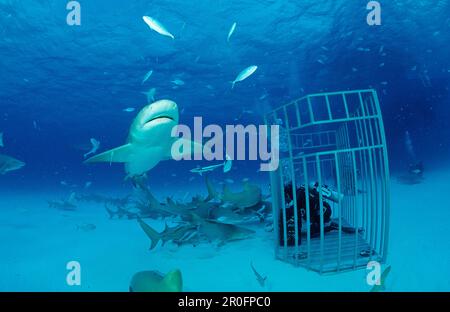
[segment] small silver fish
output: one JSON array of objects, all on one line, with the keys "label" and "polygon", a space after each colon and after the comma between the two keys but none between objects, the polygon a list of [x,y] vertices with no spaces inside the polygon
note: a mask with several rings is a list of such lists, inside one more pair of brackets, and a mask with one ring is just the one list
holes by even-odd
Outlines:
[{"label": "small silver fish", "polygon": [[150,78],[153,73],[153,70],[149,70],[151,71],[147,72],[147,74],[145,75],[141,84],[142,85]]},{"label": "small silver fish", "polygon": [[203,174],[204,173],[213,171],[216,169],[220,167],[223,167],[223,172],[226,173],[230,171],[232,167],[232,160],[227,154],[226,159],[226,161],[225,162],[221,164],[208,166],[204,167],[198,167],[190,170],[190,172],[194,173],[198,173],[201,177]]},{"label": "small silver fish", "polygon": [[232,89],[233,89],[236,83],[244,80],[251,76],[258,68],[258,66],[254,65],[253,65],[246,68],[238,74],[238,75],[234,81],[232,81]]},{"label": "small silver fish", "polygon": [[227,41],[229,42],[231,37],[233,34],[236,28],[237,24],[238,23],[234,22],[231,27],[228,34]]},{"label": "small silver fish", "polygon": [[176,79],[172,81],[173,84],[177,86],[181,86],[185,84],[186,83],[182,80],[180,79]]},{"label": "small silver fish", "polygon": [[175,39],[175,37],[160,23],[156,20],[151,17],[147,16],[143,16],[143,19],[144,21],[151,29],[164,36],[171,37],[169,38]]}]

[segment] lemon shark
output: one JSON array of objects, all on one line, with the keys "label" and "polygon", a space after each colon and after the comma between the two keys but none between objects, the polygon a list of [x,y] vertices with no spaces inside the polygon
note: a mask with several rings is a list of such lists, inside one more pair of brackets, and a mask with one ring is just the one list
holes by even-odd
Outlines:
[{"label": "lemon shark", "polygon": [[163,232],[159,233],[143,221],[142,219],[138,218],[138,222],[145,234],[150,238],[151,242],[150,250],[154,249],[157,245],[161,239],[163,247],[166,242],[171,241],[181,244],[183,241],[187,241],[197,235],[197,226],[193,225],[182,225],[175,227],[168,227],[167,223],[165,224],[165,228]]},{"label": "lemon shark", "polygon": [[[168,100],[160,100],[144,107],[137,115],[131,125],[128,137],[126,144],[94,156],[86,160],[85,163],[95,163],[99,162],[114,163],[125,163],[126,179],[130,178],[133,179],[143,175],[148,171],[155,167],[160,161],[172,159],[181,159],[187,154],[193,154],[202,153],[203,149],[202,144],[182,138],[172,137],[172,129],[178,125],[179,117],[178,107],[175,102]],[[173,143],[177,143],[177,148],[172,149]]]},{"label": "lemon shark", "polygon": [[50,208],[55,208],[60,210],[73,211],[77,209],[76,202],[77,198],[76,197],[76,193],[72,192],[74,193],[71,193],[68,199],[64,200],[47,201]]},{"label": "lemon shark", "polygon": [[181,292],[183,287],[182,286],[182,276],[180,270],[174,270],[164,275],[157,271],[142,271],[137,273],[132,277],[129,288],[130,292]]},{"label": "lemon shark", "polygon": [[226,204],[230,204],[242,210],[253,207],[261,203],[263,199],[262,192],[261,188],[256,185],[249,183],[248,181],[244,182],[243,189],[241,192],[237,192],[235,193],[230,190],[228,186],[224,186],[222,194],[217,193],[207,177],[205,179],[208,191],[208,198],[218,198],[222,203]]},{"label": "lemon shark", "polygon": [[9,172],[12,171],[18,170],[25,166],[25,163],[8,155],[0,154],[0,175],[4,175]]}]

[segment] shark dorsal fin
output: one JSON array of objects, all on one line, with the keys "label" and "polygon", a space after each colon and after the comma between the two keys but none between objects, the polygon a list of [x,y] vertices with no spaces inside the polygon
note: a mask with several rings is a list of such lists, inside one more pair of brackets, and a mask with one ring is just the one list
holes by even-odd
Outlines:
[{"label": "shark dorsal fin", "polygon": [[73,204],[75,203],[76,199],[76,193],[74,192],[72,192],[69,197],[67,201],[68,203]]},{"label": "shark dorsal fin", "polygon": [[174,207],[176,205],[172,198],[171,197],[167,197],[167,203],[170,207]]},{"label": "shark dorsal fin", "polygon": [[182,276],[180,270],[177,269],[170,272],[165,276],[161,282],[166,292],[181,292],[182,290]]},{"label": "shark dorsal fin", "polygon": [[213,186],[209,180],[207,176],[205,176],[205,182],[207,187],[208,195],[206,199],[203,201],[207,202],[217,197],[217,194]]}]

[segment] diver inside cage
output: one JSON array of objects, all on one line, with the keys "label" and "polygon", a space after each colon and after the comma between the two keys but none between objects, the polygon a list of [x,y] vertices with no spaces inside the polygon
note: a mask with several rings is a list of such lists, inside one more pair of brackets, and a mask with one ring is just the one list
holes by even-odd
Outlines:
[{"label": "diver inside cage", "polygon": [[[332,220],[332,208],[328,201],[339,203],[344,196],[334,191],[327,186],[323,184],[322,189],[323,223],[325,233],[339,229],[339,224]],[[309,200],[310,222],[310,234],[312,238],[320,236],[320,194],[318,188],[318,183],[309,185]],[[286,220],[287,246],[295,246],[295,222],[294,205],[292,189],[292,184],[287,184],[284,189],[286,208]],[[303,233],[305,236],[307,231],[306,226],[307,215],[306,214],[306,190],[304,184],[296,189],[297,210],[298,242],[300,246]],[[284,218],[279,217],[280,245],[284,245],[284,231],[283,222]],[[355,228],[341,225],[342,232],[347,233],[355,233]],[[279,215],[282,216],[282,210]],[[357,230],[360,232],[363,230]]]}]

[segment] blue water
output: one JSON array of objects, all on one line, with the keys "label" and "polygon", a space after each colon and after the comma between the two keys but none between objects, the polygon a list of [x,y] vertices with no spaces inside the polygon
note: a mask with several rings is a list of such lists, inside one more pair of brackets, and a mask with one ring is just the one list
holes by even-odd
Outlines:
[{"label": "blue water", "polygon": [[[401,250],[420,254],[420,248],[425,248],[446,273],[449,256],[448,234],[442,229],[448,226],[448,201],[436,192],[448,183],[450,147],[449,109],[450,65],[450,1],[403,0],[382,2],[382,26],[367,26],[367,1],[322,0],[291,1],[287,0],[195,1],[81,1],[81,26],[69,26],[66,22],[66,1],[44,0],[24,1],[0,0],[0,132],[4,132],[4,146],[0,152],[24,161],[27,166],[0,177],[0,201],[2,234],[12,238],[6,243],[14,250],[24,237],[33,236],[34,226],[43,226],[59,212],[48,208],[46,200],[66,198],[72,192],[81,193],[87,180],[92,182],[92,191],[107,196],[119,196],[132,191],[131,183],[124,181],[123,165],[115,164],[84,165],[83,156],[90,148],[90,137],[101,141],[100,152],[124,144],[130,124],[138,111],[148,103],[143,92],[156,87],[156,99],[171,99],[179,105],[181,123],[191,125],[195,116],[202,116],[205,124],[263,124],[263,114],[294,99],[313,93],[373,88],[378,92],[385,127],[390,167],[392,175],[406,171],[408,154],[405,145],[405,132],[409,131],[418,159],[423,161],[428,177],[420,186],[393,185],[393,232],[408,222],[411,237],[421,237],[420,232],[425,225],[413,222],[410,204],[422,203],[413,213],[418,222],[429,215],[426,225],[440,234],[424,230],[427,238],[419,244],[413,240]],[[148,184],[161,201],[167,196],[183,197],[186,192],[202,194],[206,192],[201,179],[188,171],[200,163],[164,161],[148,173]],[[53,270],[44,264],[15,284],[14,276],[22,276],[26,254],[16,253],[14,258],[0,261],[0,271],[5,269],[5,263],[15,263],[8,284],[0,284],[0,290],[69,290],[62,279],[38,285],[40,273]],[[391,290],[450,290],[449,282],[441,280],[446,275],[420,271],[431,265],[418,258],[414,284],[399,273]],[[233,178],[236,189],[244,177],[256,182],[268,193],[269,175],[257,172],[259,162],[235,161],[228,176],[216,171],[213,175],[217,182]],[[134,222],[129,224],[131,232],[109,221],[102,205],[81,206],[80,215],[96,212],[97,233],[103,221],[111,232],[121,231],[132,240],[138,237],[145,243],[137,253],[148,252],[147,239]],[[170,269],[160,265],[157,256],[148,268],[131,264],[114,290],[128,290],[127,279],[134,271],[141,269],[166,271]],[[142,21],[144,14],[156,18],[175,36],[175,40],[159,35]],[[333,277],[333,290],[362,290],[366,285],[352,287],[352,277]],[[231,90],[231,83],[239,72],[250,65],[258,65],[258,71]],[[190,290],[208,290],[208,282],[196,283],[195,260],[184,273],[192,279]],[[308,290],[308,286],[280,280],[273,290]],[[87,290],[110,290],[104,285],[106,276],[97,273],[96,287]],[[42,261],[56,258],[51,247],[40,255]],[[284,267],[271,274],[289,274],[302,268]],[[268,242],[266,270],[281,264],[271,265],[272,250]],[[222,288],[240,290],[237,280],[229,280]],[[399,237],[408,237],[408,233],[392,232],[391,239],[401,245]],[[233,22],[237,22],[236,30],[228,43],[227,34]],[[75,226],[80,221],[74,213],[67,223]],[[24,215],[5,213],[15,209],[26,209]],[[248,283],[243,290],[258,290],[258,285]],[[142,79],[150,69],[154,74],[142,85]],[[438,235],[441,246],[427,245]],[[174,79],[181,79],[186,83],[174,89]],[[36,249],[36,243],[28,241],[25,248]],[[226,254],[240,253],[229,245]],[[16,226],[24,223],[33,225],[32,229]],[[136,108],[135,112],[123,112],[128,107]],[[183,263],[179,253],[176,265]],[[402,262],[397,262],[397,269],[401,271]],[[52,232],[64,236],[64,230]],[[394,242],[392,261],[396,259]],[[77,252],[84,254],[82,244]],[[319,281],[313,289],[321,289]],[[121,267],[128,262],[121,258]],[[65,263],[58,270],[64,272]],[[319,277],[308,275],[313,280]]]}]

